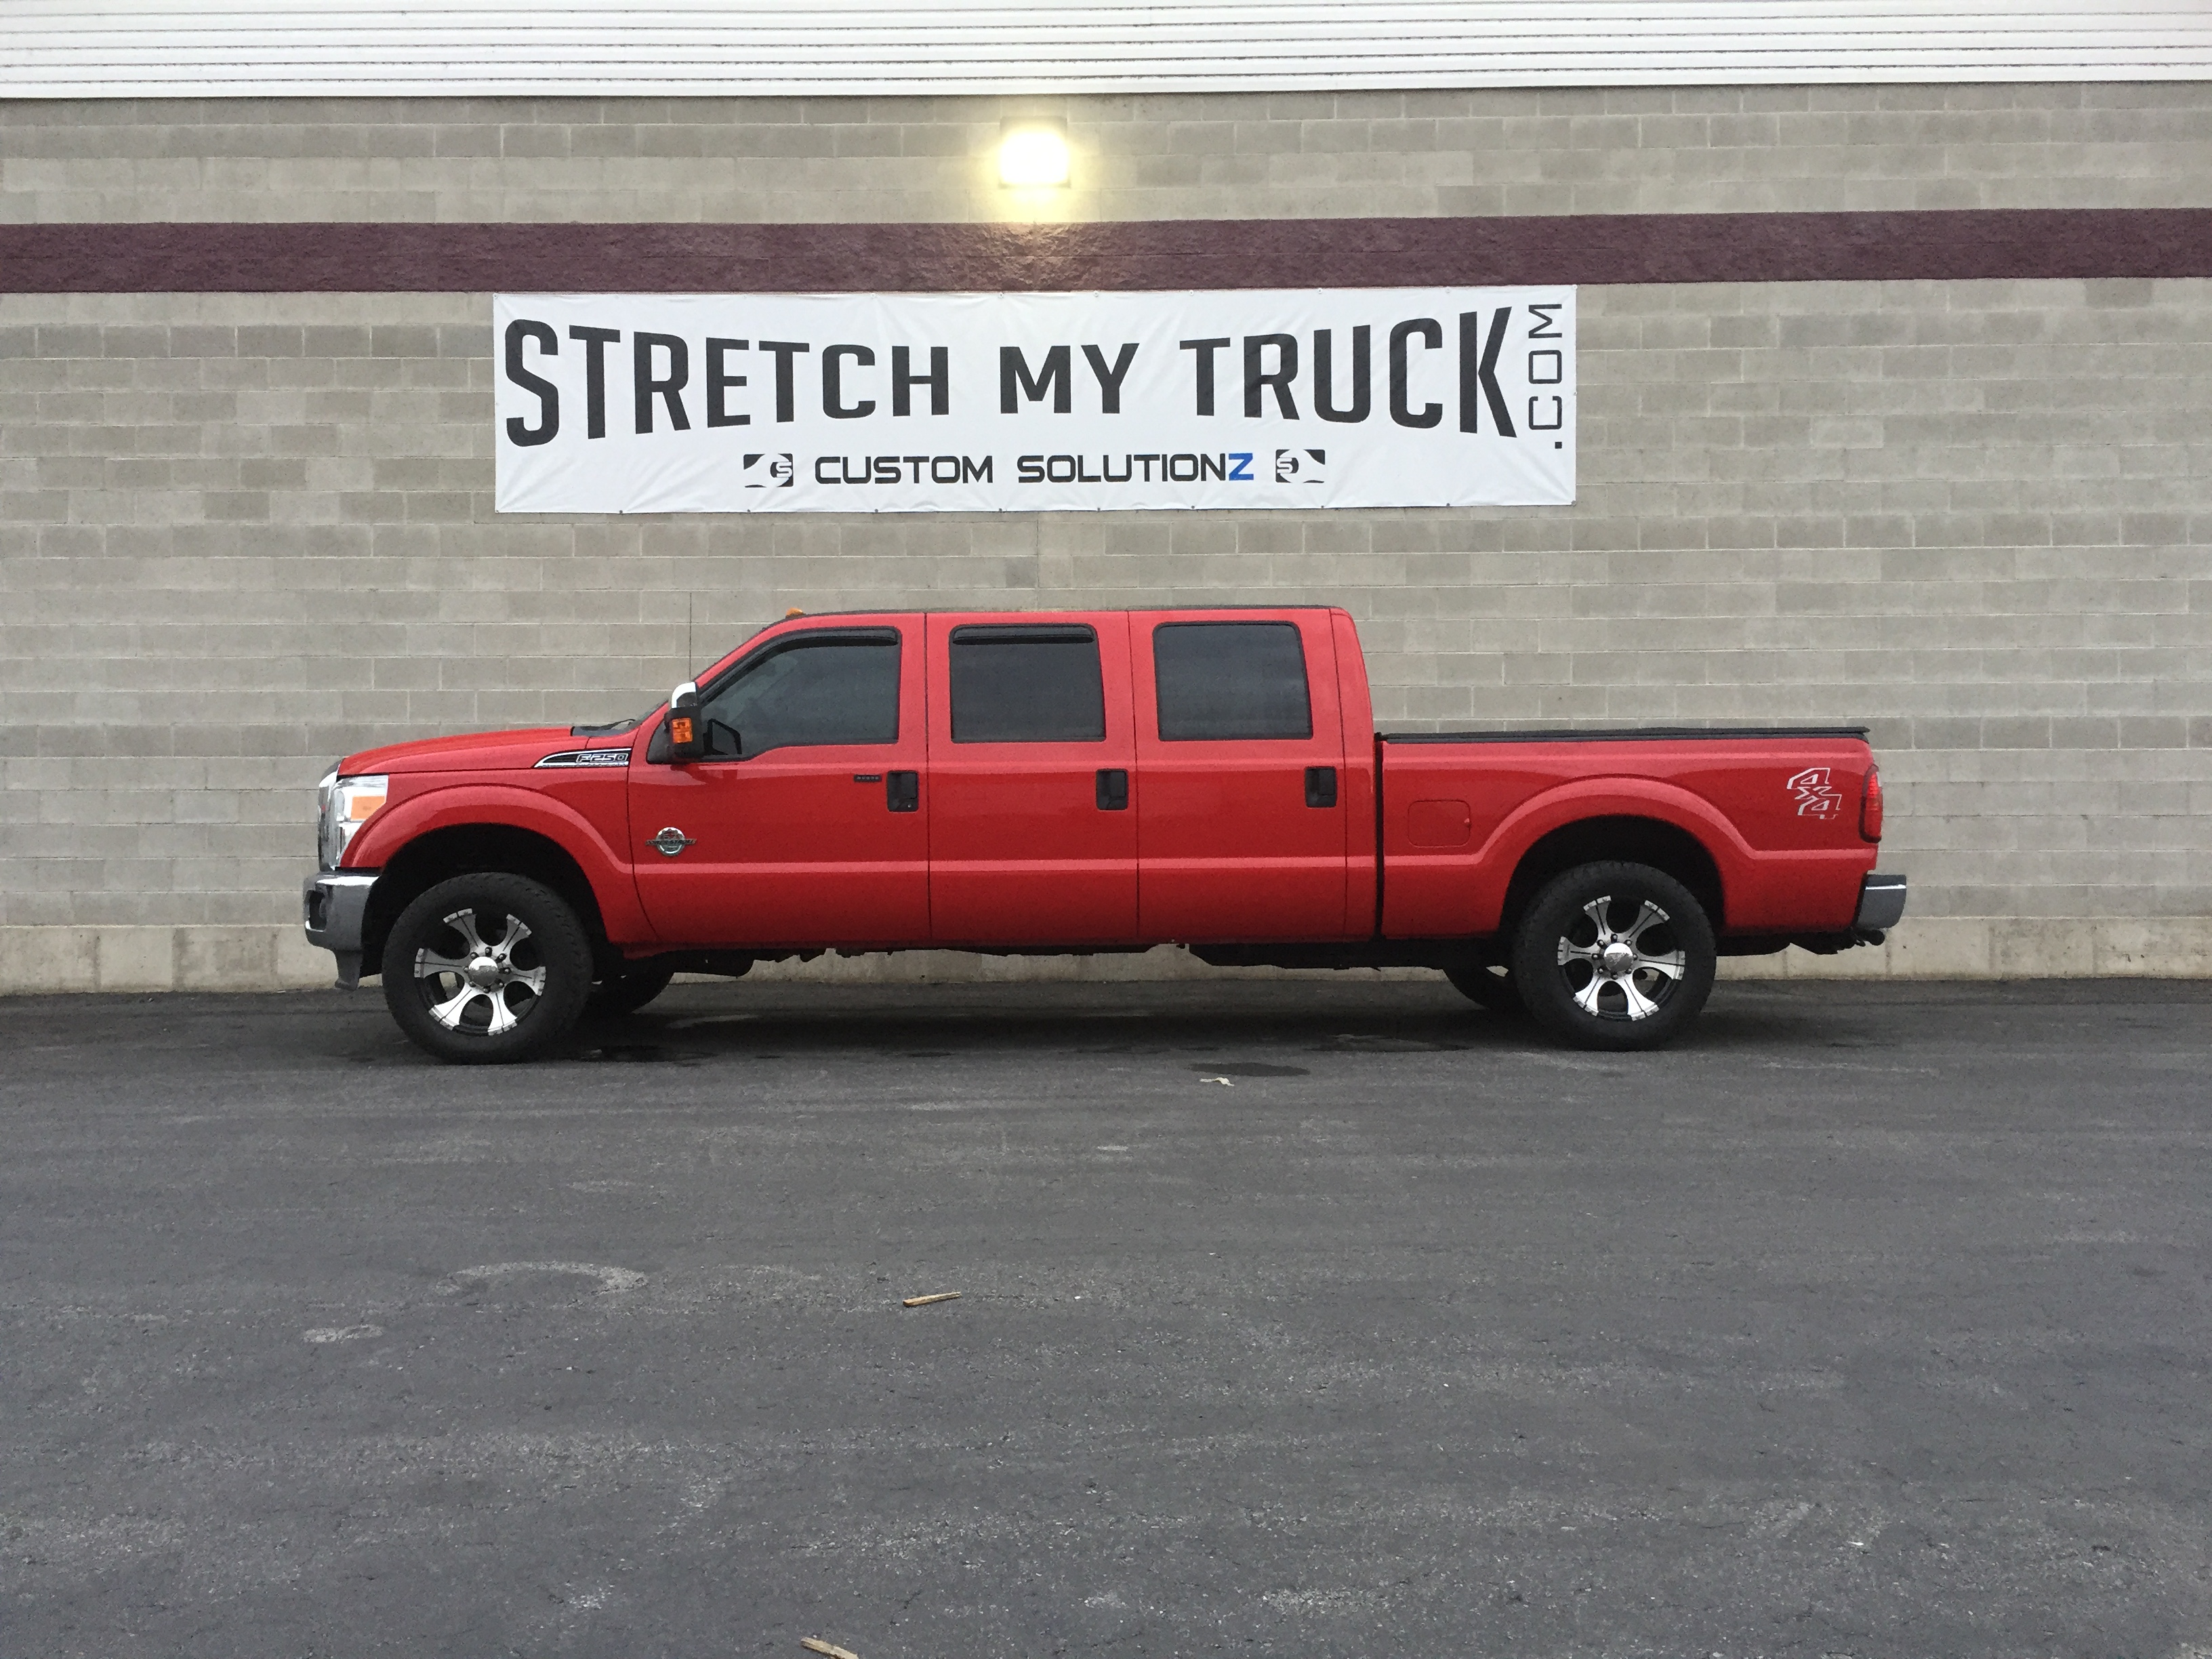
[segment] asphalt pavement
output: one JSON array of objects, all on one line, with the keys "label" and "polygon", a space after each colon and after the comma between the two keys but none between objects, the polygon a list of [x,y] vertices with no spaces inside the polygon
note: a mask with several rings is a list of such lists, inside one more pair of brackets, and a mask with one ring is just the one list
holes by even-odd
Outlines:
[{"label": "asphalt pavement", "polygon": [[0,1000],[0,1656],[787,1656],[810,1636],[869,1659],[1068,1655],[2059,1656],[2212,1659],[2212,984],[1723,985],[1690,1039],[1654,1056],[1566,1054],[1436,984],[1344,981],[953,988],[684,987],[556,1061],[495,1071],[439,1068],[398,1036],[375,993]]}]

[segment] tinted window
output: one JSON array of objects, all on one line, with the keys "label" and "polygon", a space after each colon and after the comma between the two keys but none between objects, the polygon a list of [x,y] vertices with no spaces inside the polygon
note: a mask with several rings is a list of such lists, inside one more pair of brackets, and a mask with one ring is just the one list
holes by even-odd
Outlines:
[{"label": "tinted window", "polygon": [[1099,653],[1095,632],[1088,627],[964,626],[953,630],[950,646],[950,696],[952,736],[955,742],[1103,742],[1106,734]]},{"label": "tinted window", "polygon": [[1161,624],[1153,633],[1159,736],[1164,740],[1307,738],[1313,735],[1307,680],[1299,629],[1287,623],[1200,623]]},{"label": "tinted window", "polygon": [[748,659],[702,703],[708,756],[722,758],[755,756],[777,747],[888,743],[897,740],[900,649],[896,631],[872,631],[776,645]]}]

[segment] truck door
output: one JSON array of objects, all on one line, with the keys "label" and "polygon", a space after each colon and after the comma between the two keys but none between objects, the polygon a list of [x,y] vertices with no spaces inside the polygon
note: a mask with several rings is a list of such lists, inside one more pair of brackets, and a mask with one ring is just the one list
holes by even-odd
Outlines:
[{"label": "truck door", "polygon": [[1112,614],[1065,618],[1015,616],[996,618],[929,617],[928,793],[931,798],[931,937],[939,945],[1075,945],[1133,942],[1137,930],[1137,833],[1131,776],[1133,749],[1126,617]]},{"label": "truck door", "polygon": [[630,768],[629,838],[640,899],[662,944],[700,946],[918,945],[927,941],[927,802],[919,783],[925,750],[920,619],[903,617],[779,632],[700,690],[708,757],[690,764],[651,763],[655,748],[665,754],[665,736],[647,748],[648,763]]},{"label": "truck door", "polygon": [[1137,696],[1140,936],[1146,939],[1185,942],[1339,939],[1354,936],[1347,927],[1347,803],[1333,630],[1326,611],[1133,616],[1132,664]]}]

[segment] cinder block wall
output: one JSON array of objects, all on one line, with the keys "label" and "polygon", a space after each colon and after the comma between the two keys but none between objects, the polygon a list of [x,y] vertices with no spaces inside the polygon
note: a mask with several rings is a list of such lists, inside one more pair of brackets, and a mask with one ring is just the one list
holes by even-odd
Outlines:
[{"label": "cinder block wall", "polygon": [[2203,205],[2212,187],[2212,85],[2155,84],[1726,88],[993,99],[340,100],[0,103],[0,216],[16,221],[964,222],[1014,217],[1018,208],[994,181],[1001,121],[1017,114],[1064,118],[1077,166],[1055,213],[1071,220]]},{"label": "cinder block wall", "polygon": [[[409,734],[627,713],[662,694],[696,653],[708,657],[788,607],[1340,600],[1361,619],[1386,722],[1403,726],[1543,720],[1867,720],[1892,787],[1888,864],[1914,877],[1914,917],[1884,951],[1754,964],[1752,972],[2212,973],[2212,283],[2127,281],[1756,284],[1583,289],[1581,499],[1573,508],[1306,514],[562,520],[493,514],[489,295],[0,295],[0,988],[246,986],[326,979],[294,921],[315,778],[337,753]],[[0,105],[0,215],[16,220],[305,219],[955,220],[1005,212],[988,167],[1005,113],[1065,112],[1079,161],[1063,211],[1077,218],[2202,204],[2212,194],[2212,90],[2158,86],[983,100]]]}]

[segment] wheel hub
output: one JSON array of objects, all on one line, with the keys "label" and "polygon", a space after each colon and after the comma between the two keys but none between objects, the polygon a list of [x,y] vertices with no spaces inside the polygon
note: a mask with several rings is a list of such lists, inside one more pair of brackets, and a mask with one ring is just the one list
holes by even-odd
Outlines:
[{"label": "wheel hub", "polygon": [[[442,918],[447,935],[459,939],[461,949],[450,954],[432,942],[416,951],[414,972],[431,1018],[447,1030],[499,1037],[514,1028],[547,994],[548,969],[543,963],[526,967],[516,961],[518,949],[532,938],[532,929],[518,915],[465,905]],[[511,1000],[518,988],[527,994],[519,1005]]]},{"label": "wheel hub", "polygon": [[1669,921],[1667,911],[1650,899],[1636,896],[1636,916],[1623,927],[1612,896],[1601,896],[1579,907],[1590,929],[1587,942],[1581,942],[1571,931],[1559,938],[1556,957],[1572,1000],[1586,1014],[1605,1020],[1640,1020],[1656,1015],[1683,977],[1687,960],[1680,945],[1655,950],[1652,941],[1663,937]]}]

